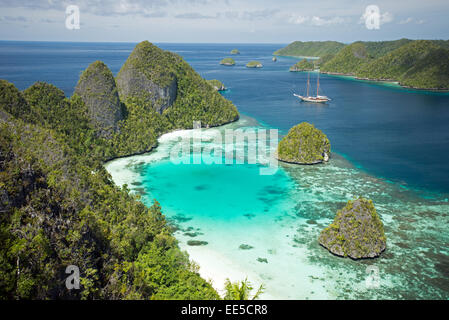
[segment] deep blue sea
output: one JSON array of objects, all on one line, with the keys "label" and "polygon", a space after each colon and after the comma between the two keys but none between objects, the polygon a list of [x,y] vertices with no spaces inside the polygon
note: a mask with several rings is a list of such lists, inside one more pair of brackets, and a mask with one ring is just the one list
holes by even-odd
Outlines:
[{"label": "deep blue sea", "polygon": [[[324,93],[333,99],[329,104],[318,106],[314,104],[301,103],[291,93],[305,91],[305,73],[288,73],[288,69],[297,59],[280,57],[276,63],[271,62],[271,53],[283,46],[278,44],[174,44],[160,43],[159,47],[181,54],[204,78],[221,80],[230,89],[224,95],[234,102],[239,111],[285,133],[294,125],[303,121],[311,122],[328,135],[334,151],[346,157],[357,166],[374,175],[398,182],[408,187],[449,192],[449,94],[407,90],[391,85],[358,81],[343,77],[321,75],[321,88]],[[130,43],[10,42],[0,41],[0,78],[9,80],[22,90],[37,81],[47,81],[64,90],[67,96],[71,95],[81,72],[94,60],[103,60],[115,75],[135,45]],[[229,51],[235,47],[239,47],[241,54],[234,57],[238,65],[228,68],[218,65],[221,58],[229,56]],[[260,60],[265,66],[261,69],[248,69],[244,67],[248,60]],[[313,86],[316,74],[311,74]]]},{"label": "deep blue sea", "polygon": [[[179,138],[192,134],[191,130],[170,133],[160,137],[158,148],[149,154],[119,159],[105,165],[117,185],[127,184],[148,206],[157,198],[167,218],[178,227],[175,235],[180,245],[200,267],[199,272],[219,290],[228,276],[233,281],[248,278],[254,285],[263,283],[266,288],[263,298],[309,299],[449,299],[449,196],[449,94],[407,90],[390,83],[372,83],[344,77],[321,75],[320,80],[322,92],[333,99],[330,103],[323,105],[300,103],[292,92],[304,93],[307,74],[287,72],[297,59],[279,56],[277,63],[272,61],[272,53],[282,45],[260,44],[163,44],[159,47],[181,54],[204,78],[221,80],[228,89],[223,95],[234,102],[243,116],[239,121],[219,128],[199,130],[206,136],[217,130],[244,128],[254,129],[277,128],[284,134],[293,126],[303,121],[311,122],[329,136],[332,147],[332,156],[329,163],[313,166],[280,165],[275,175],[261,175],[258,164],[230,165],[179,165],[171,162],[169,156]],[[58,86],[70,97],[82,70],[96,60],[103,60],[116,75],[135,45],[131,43],[62,43],[40,42],[0,42],[0,78],[9,80],[22,90],[37,81],[46,81]],[[318,244],[317,238],[347,201],[359,196],[372,199],[385,227],[388,249],[377,259],[355,261],[334,256]],[[234,67],[219,66],[219,61],[227,56],[232,48],[238,48],[242,54],[232,57],[237,61]],[[260,60],[265,67],[259,69],[249,69],[244,66],[249,60]],[[222,146],[208,139],[194,143],[203,146]],[[203,246],[188,245],[191,239],[203,241]],[[311,73],[313,86],[317,74]]]}]

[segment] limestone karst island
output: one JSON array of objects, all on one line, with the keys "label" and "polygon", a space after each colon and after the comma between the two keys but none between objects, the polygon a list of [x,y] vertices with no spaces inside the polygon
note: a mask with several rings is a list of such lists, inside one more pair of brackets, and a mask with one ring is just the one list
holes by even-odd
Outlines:
[{"label": "limestone karst island", "polygon": [[[140,300],[145,315],[161,314],[163,319],[286,319],[301,317],[309,306],[319,317],[337,310],[353,312],[352,303],[357,300],[388,300],[393,308],[398,300],[449,300],[449,280],[449,4],[445,1],[409,1],[366,3],[358,1],[240,1],[141,1],[137,0],[41,1],[0,1],[0,296],[4,312],[19,317],[21,312],[49,306],[42,314],[55,314],[54,305],[43,300]],[[93,304],[105,319],[107,310],[117,315],[119,301]],[[83,301],[66,307],[65,313],[91,315]],[[119,303],[120,311],[135,313],[137,304]],[[337,301],[327,308],[328,300],[349,300],[350,306]]]}]

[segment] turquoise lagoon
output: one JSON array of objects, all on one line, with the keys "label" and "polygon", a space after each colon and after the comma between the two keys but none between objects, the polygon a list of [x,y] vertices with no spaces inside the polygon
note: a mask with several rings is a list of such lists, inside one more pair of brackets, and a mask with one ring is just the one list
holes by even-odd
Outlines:
[{"label": "turquoise lagoon", "polygon": [[[207,164],[178,164],[171,162],[169,154],[181,137],[191,133],[187,130],[166,134],[160,138],[158,148],[151,153],[112,161],[106,167],[118,185],[126,185],[149,206],[155,198],[159,201],[168,220],[176,226],[175,234],[181,246],[200,267],[200,274],[207,279],[220,291],[227,276],[233,281],[247,278],[254,284],[264,284],[266,288],[263,298],[282,299],[397,299],[434,298],[445,299],[449,297],[449,270],[448,251],[449,237],[447,233],[449,206],[447,197],[434,193],[424,193],[406,188],[397,183],[371,176],[354,166],[344,158],[334,153],[329,163],[315,166],[298,166],[279,163],[278,169],[274,175],[260,175],[261,164]],[[337,210],[343,207],[346,201],[359,196],[371,198],[383,220],[388,240],[387,249],[380,258],[355,261],[334,256],[318,244],[317,239],[320,231],[332,221]],[[222,133],[225,129],[264,129],[255,119],[244,116],[240,121],[218,128]],[[193,141],[194,147],[210,145],[211,140]],[[193,246],[186,244],[190,240],[206,241],[207,245]],[[377,277],[378,286],[367,285],[367,278]],[[374,276],[369,270],[374,266],[378,272]],[[206,138],[210,129],[201,129]],[[235,145],[236,149],[249,146]]]}]

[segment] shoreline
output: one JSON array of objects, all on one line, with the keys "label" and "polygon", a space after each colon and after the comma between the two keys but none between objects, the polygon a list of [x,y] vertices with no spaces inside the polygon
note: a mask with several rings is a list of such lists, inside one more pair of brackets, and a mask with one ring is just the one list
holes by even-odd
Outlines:
[{"label": "shoreline", "polygon": [[355,76],[354,74],[348,73],[331,72],[319,71],[322,74],[332,75],[339,76],[343,76],[352,78],[355,80],[366,81],[370,82],[391,83],[396,84],[401,88],[405,89],[409,89],[421,91],[438,92],[444,93],[449,92],[449,88],[445,89],[433,88],[422,88],[410,86],[407,86],[402,84],[398,81],[394,79],[386,79],[370,78],[366,78]]},{"label": "shoreline", "polygon": [[[326,299],[336,299],[342,286],[354,285],[355,290],[364,295],[363,282],[355,282],[357,275],[364,271],[361,266],[357,273],[345,272],[336,275],[332,273],[334,262],[340,268],[348,268],[353,271],[353,266],[349,260],[340,259],[336,261],[333,255],[324,254],[322,263],[309,262],[308,259],[320,257],[320,249],[299,245],[291,246],[294,234],[300,235],[299,240],[313,236],[316,225],[310,225],[305,220],[295,225],[292,231],[288,229],[290,218],[283,217],[285,226],[275,224],[275,229],[264,229],[266,233],[259,233],[257,218],[252,218],[251,222],[247,225],[245,243],[258,244],[255,249],[250,251],[228,250],[227,247],[237,248],[240,240],[233,241],[234,235],[228,235],[228,230],[232,229],[232,225],[222,230],[214,230],[215,225],[209,224],[210,228],[205,227],[207,223],[196,224],[205,234],[204,239],[210,243],[205,246],[189,246],[186,241],[191,238],[180,233],[172,234],[178,241],[178,248],[188,253],[189,260],[198,265],[198,272],[200,276],[211,284],[218,294],[223,295],[225,282],[228,277],[232,282],[241,281],[247,278],[255,289],[263,282],[268,288],[260,299],[307,299],[311,298]],[[139,157],[150,157],[151,161],[158,161],[171,148],[165,143],[175,139],[178,134],[187,134],[191,129],[165,134],[160,137],[160,150],[148,156],[140,156],[135,159],[117,161],[116,167],[121,170],[115,174],[111,173],[114,178],[121,177],[124,183],[129,183],[136,179],[140,179],[139,173],[133,170],[132,165],[147,160]],[[385,223],[393,225],[389,211],[381,201],[378,210],[384,214]],[[268,257],[270,264],[260,264],[253,260],[257,257]],[[276,252],[272,256],[265,253],[268,248],[275,248]],[[327,219],[317,220],[319,224],[327,225]],[[270,235],[270,245],[265,240],[264,234]],[[277,270],[288,270],[291,266],[291,271],[285,274]],[[351,198],[352,193],[345,193],[344,198]],[[389,277],[382,282],[389,287]],[[234,225],[239,225],[246,220],[242,218]],[[253,262],[244,261],[248,254]],[[258,219],[264,221],[268,217],[261,215]],[[309,250],[317,250],[314,255],[309,255]],[[341,184],[333,192],[337,194]],[[393,244],[389,250],[397,250]],[[321,187],[314,191],[322,192]],[[347,168],[352,172],[352,166]],[[165,210],[166,217],[170,216]],[[325,166],[330,169],[334,166]],[[323,280],[328,279],[328,284]],[[294,285],[298,289],[292,289]],[[342,298],[350,298],[349,295]],[[341,157],[337,156],[334,161]],[[269,279],[274,275],[274,279]]]},{"label": "shoreline", "polygon": [[321,57],[309,56],[298,56],[288,55],[284,55],[274,54],[273,52],[273,56],[282,57],[293,58],[306,59],[315,60],[319,60],[320,58]]},{"label": "shoreline", "polygon": [[[242,281],[247,278],[255,290],[251,293],[253,293],[263,282],[257,274],[248,270],[244,270],[239,266],[220,252],[209,248],[206,246],[189,246],[185,244],[178,244],[182,251],[186,251],[188,253],[190,261],[198,265],[199,268],[198,272],[202,278],[211,283],[214,289],[218,292],[220,296],[223,296],[225,292],[225,282],[228,278],[231,282]],[[270,294],[271,293],[264,292],[261,298],[270,300],[277,299],[281,299],[281,297],[277,297]]]},{"label": "shoreline", "polygon": [[[178,131],[189,130],[194,130],[193,128],[191,129],[179,128],[171,131],[166,132],[162,134],[156,138],[157,140],[156,144],[150,147],[150,149],[129,154],[126,155],[116,156],[103,160],[103,165],[105,165],[109,162],[119,159],[136,156],[143,155],[144,155],[153,151],[159,146],[159,141],[158,143],[159,138],[167,134],[173,133]],[[236,119],[220,124],[211,126],[207,125],[206,127],[200,127],[206,129],[220,127],[238,121],[240,118],[240,112]],[[223,90],[221,91],[226,91],[227,89]]]}]

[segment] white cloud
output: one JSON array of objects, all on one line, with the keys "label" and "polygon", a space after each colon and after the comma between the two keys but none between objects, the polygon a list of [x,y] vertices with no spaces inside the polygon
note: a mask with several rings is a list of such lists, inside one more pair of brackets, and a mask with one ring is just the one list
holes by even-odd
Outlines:
[{"label": "white cloud", "polygon": [[345,19],[338,17],[328,18],[330,19],[322,18],[317,16],[313,16],[311,19],[311,24],[316,26],[320,26],[337,24],[341,24],[345,22]]},{"label": "white cloud", "polygon": [[217,17],[215,16],[203,15],[203,14],[195,12],[191,12],[193,13],[187,13],[175,15],[175,18],[184,19],[212,19]]},{"label": "white cloud", "polygon": [[329,25],[342,24],[348,21],[348,19],[340,17],[336,17],[328,18],[316,16],[306,16],[291,14],[288,19],[288,22],[292,24],[305,24],[315,26],[324,26]]},{"label": "white cloud", "polygon": [[382,14],[381,13],[380,19],[380,23],[381,25],[387,23],[391,22],[395,19],[394,18],[393,14],[389,13],[390,12],[386,12]]},{"label": "white cloud", "polygon": [[295,15],[291,15],[288,20],[289,23],[296,24],[302,24],[308,21],[309,21],[309,17],[307,16]]}]

